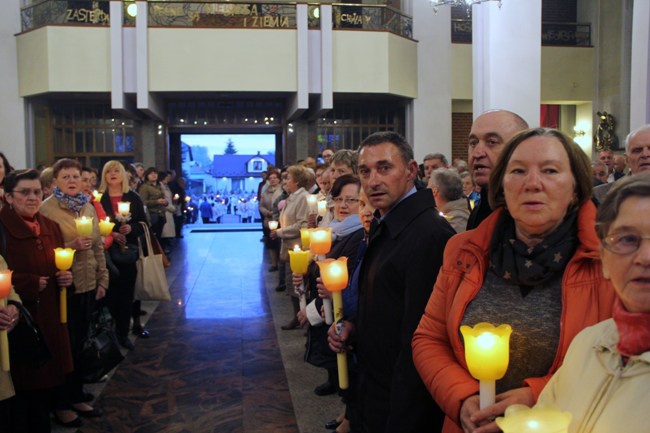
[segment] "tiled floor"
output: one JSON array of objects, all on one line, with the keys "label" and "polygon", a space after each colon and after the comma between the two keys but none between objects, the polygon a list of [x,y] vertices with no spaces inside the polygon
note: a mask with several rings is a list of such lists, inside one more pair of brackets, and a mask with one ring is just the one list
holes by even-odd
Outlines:
[{"label": "tiled floor", "polygon": [[150,339],[140,339],[102,391],[96,403],[106,414],[97,420],[84,420],[84,426],[79,431],[86,433],[131,432],[200,432],[287,433],[298,432],[298,428],[264,282],[268,275],[263,268],[263,248],[259,241],[261,232],[238,232],[192,233],[188,230],[185,237],[172,254],[172,267],[168,270],[173,300],[159,305],[146,324],[152,335]]}]

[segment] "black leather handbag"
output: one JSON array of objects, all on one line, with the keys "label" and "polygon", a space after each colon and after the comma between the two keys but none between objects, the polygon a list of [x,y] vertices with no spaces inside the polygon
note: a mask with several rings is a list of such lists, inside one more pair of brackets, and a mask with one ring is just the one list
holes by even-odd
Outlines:
[{"label": "black leather handbag", "polygon": [[134,264],[138,260],[139,256],[138,244],[127,243],[123,248],[115,241],[108,250],[110,255],[111,259],[116,266],[128,264]]},{"label": "black leather handbag", "polygon": [[92,383],[96,382],[113,369],[124,359],[120,351],[119,344],[113,326],[112,320],[108,311],[105,307],[93,313],[88,337],[76,358],[76,368],[81,375],[85,383]]},{"label": "black leather handbag", "polygon": [[36,368],[42,367],[46,363],[51,360],[52,356],[39,326],[33,319],[28,310],[20,303],[9,299],[8,304],[13,305],[20,311],[20,319],[11,332],[8,333],[8,337],[10,349],[10,362],[15,365],[21,364]]}]

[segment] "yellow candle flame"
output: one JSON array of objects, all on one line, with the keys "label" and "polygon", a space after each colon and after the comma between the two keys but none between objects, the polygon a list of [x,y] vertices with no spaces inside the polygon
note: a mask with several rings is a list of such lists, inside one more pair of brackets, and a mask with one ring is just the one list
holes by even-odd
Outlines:
[{"label": "yellow candle flame", "polygon": [[55,256],[55,264],[57,268],[61,271],[65,271],[69,270],[72,266],[75,250],[71,248],[54,248]]},{"label": "yellow candle flame", "polygon": [[80,218],[76,218],[75,221],[77,232],[79,236],[92,236],[93,224],[92,226],[93,218],[91,217],[81,216]]},{"label": "yellow candle flame", "polygon": [[8,270],[0,271],[0,298],[5,298],[9,295],[11,288],[12,272],[14,271]]},{"label": "yellow candle flame", "polygon": [[460,330],[463,336],[465,345],[465,358],[471,375],[478,380],[494,381],[502,378],[505,374],[508,366],[509,358],[509,339],[512,332],[510,325],[503,324],[497,327],[488,323],[482,322],[473,327],[465,326],[461,326]]},{"label": "yellow candle flame", "polygon": [[320,269],[321,277],[327,290],[332,292],[344,290],[348,284],[348,280],[347,257],[342,256],[335,260],[333,259],[328,259],[317,262]]},{"label": "yellow candle flame", "polygon": [[516,404],[508,407],[505,412],[504,417],[498,417],[495,421],[504,433],[567,433],[569,425],[572,419],[571,413],[561,411],[557,408],[552,406],[538,405],[532,408],[526,406],[521,404]]},{"label": "yellow candle flame", "polygon": [[309,251],[302,251],[298,245],[296,245],[293,250],[288,251],[290,259],[290,266],[293,273],[300,274],[306,274],[308,269],[309,260],[310,256]]}]

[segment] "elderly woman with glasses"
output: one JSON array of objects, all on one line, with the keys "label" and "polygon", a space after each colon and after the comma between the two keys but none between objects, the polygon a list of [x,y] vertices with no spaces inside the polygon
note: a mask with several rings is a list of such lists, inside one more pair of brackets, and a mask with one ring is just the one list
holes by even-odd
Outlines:
[{"label": "elderly woman with glasses", "polygon": [[617,181],[598,209],[596,227],[601,243],[600,253],[604,275],[614,286],[616,297],[612,318],[584,330],[572,342],[562,365],[540,395],[539,404],[553,405],[573,415],[568,432],[603,433],[618,431],[637,433],[648,431],[647,413],[650,409],[650,402],[647,397],[650,386],[650,221],[647,217],[650,213],[650,174],[642,173]]},{"label": "elderly woman with glasses", "polygon": [[[500,432],[493,419],[514,403],[533,405],[543,388],[560,366],[572,339],[583,329],[611,316],[614,294],[612,287],[603,277],[599,253],[599,242],[594,228],[596,209],[591,200],[591,170],[589,161],[582,149],[563,133],[552,129],[537,128],[522,131],[506,144],[491,175],[488,188],[490,204],[495,211],[475,229],[454,236],[446,246],[443,264],[423,316],[412,340],[414,362],[425,385],[446,415],[443,432]],[[465,359],[465,349],[459,331],[461,325],[473,326],[481,322],[512,325],[510,361],[506,375],[496,383],[496,404],[479,409],[479,382],[470,375]]]},{"label": "elderly woman with glasses", "polygon": [[[59,287],[69,287],[73,282],[72,273],[68,271],[58,271],[55,263],[54,248],[66,246],[58,224],[38,213],[42,200],[42,190],[38,172],[34,170],[17,170],[8,174],[4,181],[6,205],[0,210],[0,229],[3,233],[7,254],[2,252],[9,269],[13,270],[12,282],[24,305],[41,328],[46,343],[52,355],[52,359],[39,367],[22,364],[12,365],[12,377],[16,391],[13,411],[18,422],[17,431],[34,432],[50,432],[50,413],[58,402],[67,400],[64,384],[66,375],[72,371],[73,363],[67,327],[66,323],[61,323],[59,299]],[[63,423],[77,421],[77,426],[81,424],[78,418],[56,419]]]}]

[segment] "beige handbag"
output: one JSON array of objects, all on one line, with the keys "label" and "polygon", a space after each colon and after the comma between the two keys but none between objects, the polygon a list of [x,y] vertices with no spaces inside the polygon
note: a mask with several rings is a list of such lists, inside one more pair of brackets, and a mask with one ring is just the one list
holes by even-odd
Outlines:
[{"label": "beige handbag", "polygon": [[134,299],[138,300],[159,301],[170,301],[171,297],[163,263],[163,259],[161,254],[155,254],[152,244],[150,231],[146,223],[140,222],[143,226],[148,255],[145,257],[142,246],[142,238],[138,239],[139,257],[136,263],[137,273],[135,288]]}]

